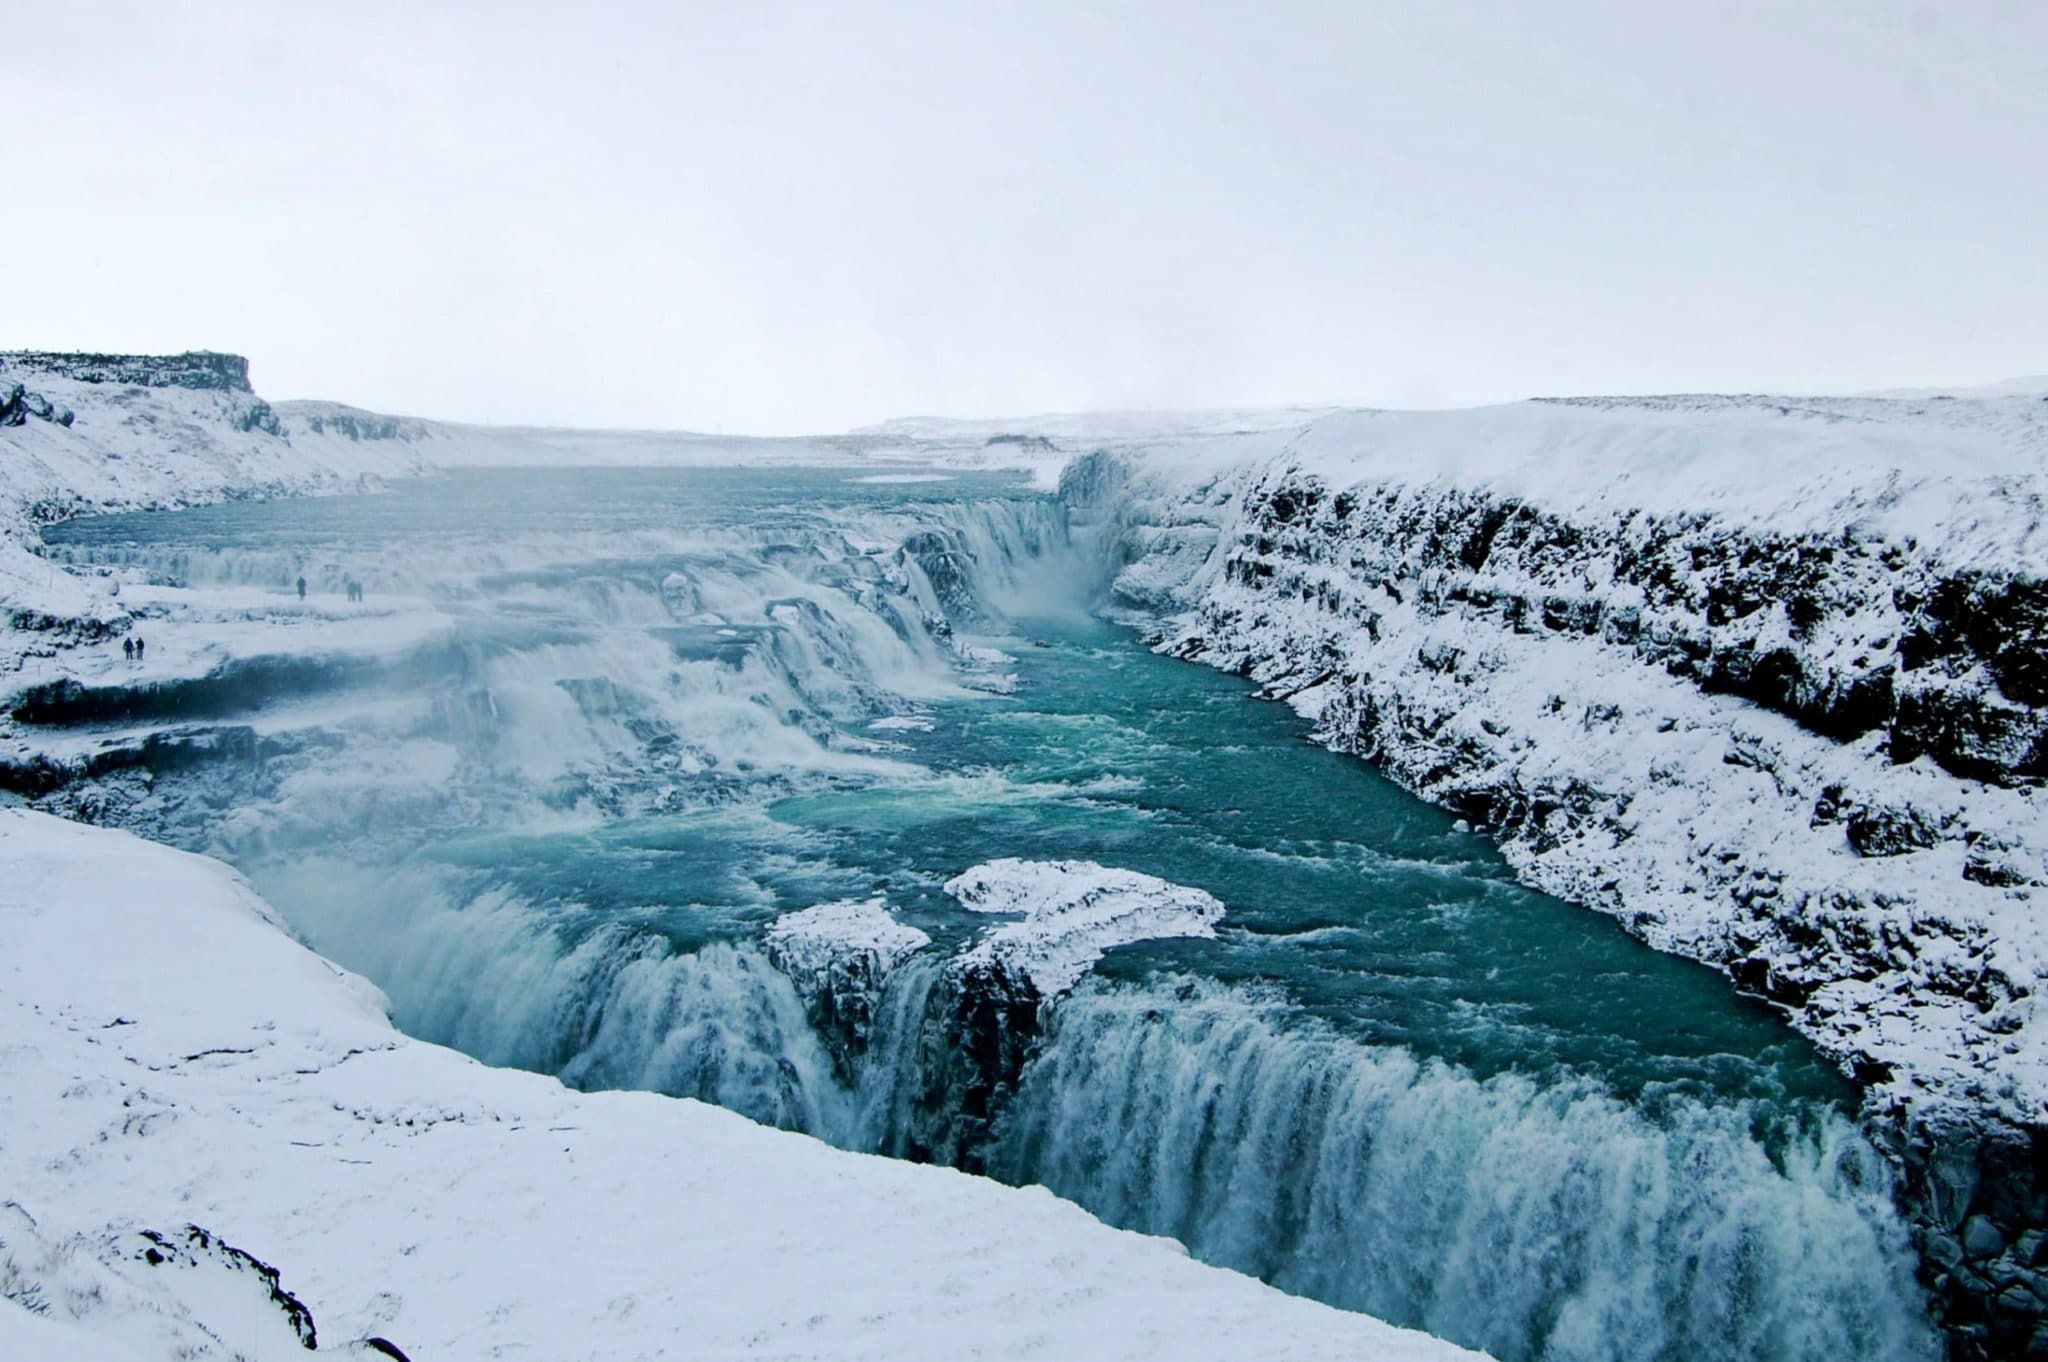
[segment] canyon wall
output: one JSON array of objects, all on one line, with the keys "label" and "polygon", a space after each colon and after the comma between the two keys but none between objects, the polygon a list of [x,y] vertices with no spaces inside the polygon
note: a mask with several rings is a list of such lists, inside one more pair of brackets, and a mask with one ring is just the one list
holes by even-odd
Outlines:
[{"label": "canyon wall", "polygon": [[1113,597],[1161,651],[1248,675],[1313,721],[1319,742],[1361,756],[1493,836],[1527,882],[1616,917],[1648,943],[1725,969],[1736,987],[1772,1000],[1866,1087],[1868,1118],[1906,1164],[1930,1275],[1965,1346],[2004,1352],[2048,1309],[2041,1160],[2048,1077],[2035,1003],[2046,954],[2038,914],[2048,866],[2041,778],[2048,770],[2048,588],[2042,577],[2048,402],[2023,397],[1953,402],[1691,398],[1538,403],[1459,414],[1343,414],[1280,436],[1114,446],[1071,465],[1062,488],[1079,524],[1093,523],[1109,560]]}]

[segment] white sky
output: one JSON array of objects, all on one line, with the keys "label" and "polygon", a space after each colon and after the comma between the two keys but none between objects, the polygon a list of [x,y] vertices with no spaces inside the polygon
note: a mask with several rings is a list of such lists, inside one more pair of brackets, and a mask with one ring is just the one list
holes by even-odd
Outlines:
[{"label": "white sky", "polygon": [[1729,389],[1830,390],[1977,381],[2048,370],[2048,0],[1720,3],[988,4],[133,4],[0,0],[0,118],[9,152],[0,215],[0,346],[246,352],[259,390],[447,418],[786,432],[837,429],[890,416],[1337,400],[1416,406],[1557,392]]}]

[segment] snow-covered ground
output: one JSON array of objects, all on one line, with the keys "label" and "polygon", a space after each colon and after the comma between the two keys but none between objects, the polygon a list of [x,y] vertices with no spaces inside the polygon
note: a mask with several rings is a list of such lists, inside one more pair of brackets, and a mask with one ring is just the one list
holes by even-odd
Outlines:
[{"label": "snow-covered ground", "polygon": [[0,810],[0,1300],[0,1357],[22,1358],[294,1357],[304,1350],[287,1298],[302,1305],[322,1350],[371,1357],[362,1340],[383,1337],[412,1357],[1305,1358],[1449,1359],[1473,1354],[1194,1263],[1173,1243],[1111,1230],[1045,1192],[833,1149],[694,1102],[630,1093],[577,1094],[541,1076],[491,1068],[394,1031],[376,989],[297,945],[243,880],[217,862],[33,813]]}]

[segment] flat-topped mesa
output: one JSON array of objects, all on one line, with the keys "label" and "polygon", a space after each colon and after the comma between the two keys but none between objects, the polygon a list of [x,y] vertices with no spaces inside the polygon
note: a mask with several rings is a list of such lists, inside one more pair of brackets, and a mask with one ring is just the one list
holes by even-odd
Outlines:
[{"label": "flat-topped mesa", "polygon": [[0,351],[0,376],[49,375],[92,384],[108,384],[252,393],[246,356],[212,351],[192,351],[170,355],[132,355],[86,352]]}]

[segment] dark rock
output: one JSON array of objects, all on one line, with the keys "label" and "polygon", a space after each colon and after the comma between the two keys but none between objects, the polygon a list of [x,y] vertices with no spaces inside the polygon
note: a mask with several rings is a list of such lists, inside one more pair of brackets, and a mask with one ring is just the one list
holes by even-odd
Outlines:
[{"label": "dark rock", "polygon": [[1961,1242],[1953,1236],[1945,1233],[1930,1233],[1922,1244],[1921,1253],[1925,1260],[1944,1270],[1952,1270],[1963,1260],[1964,1250]]},{"label": "dark rock", "polygon": [[312,1313],[302,1300],[282,1286],[279,1270],[197,1225],[188,1224],[180,1236],[166,1235],[153,1230],[142,1230],[141,1236],[148,1246],[136,1256],[154,1266],[170,1264],[190,1266],[202,1259],[211,1259],[235,1270],[253,1274],[273,1305],[281,1312],[306,1351],[317,1350],[317,1336]]},{"label": "dark rock", "polygon": [[112,383],[149,387],[171,387],[249,393],[248,360],[240,355],[201,351],[162,356],[24,351],[0,352],[0,371],[51,374],[87,383]]},{"label": "dark rock", "polygon": [[933,530],[914,533],[902,541],[901,552],[905,559],[916,564],[924,573],[939,603],[956,622],[977,619],[980,609],[980,597],[973,580],[975,561],[964,540],[949,533]]},{"label": "dark rock", "polygon": [[317,434],[332,433],[346,438],[353,442],[410,439],[417,439],[424,431],[421,423],[348,408],[322,407],[314,410],[303,411],[296,417],[309,432]]},{"label": "dark rock", "polygon": [[1971,833],[1965,838],[1968,848],[1963,873],[1965,878],[1988,886],[2002,888],[2048,886],[2048,865],[2043,865],[2039,856],[2030,856],[2003,837],[1985,833]]},{"label": "dark rock", "polygon": [[1934,847],[1942,840],[1938,821],[1923,811],[1906,804],[1862,805],[1849,813],[1846,831],[1851,847],[1860,855],[1868,857],[1893,856]]},{"label": "dark rock", "polygon": [[2023,1286],[2015,1284],[2000,1292],[1996,1298],[1996,1307],[2007,1315],[2033,1319],[2048,1314],[2035,1294]]},{"label": "dark rock", "polygon": [[273,410],[267,402],[257,399],[243,405],[232,418],[233,428],[246,433],[260,432],[274,436],[282,436],[284,432]]}]

